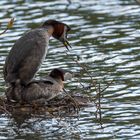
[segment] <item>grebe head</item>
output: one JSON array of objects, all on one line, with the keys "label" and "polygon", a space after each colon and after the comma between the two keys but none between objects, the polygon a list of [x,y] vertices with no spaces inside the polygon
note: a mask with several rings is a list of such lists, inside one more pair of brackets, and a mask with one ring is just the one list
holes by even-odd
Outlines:
[{"label": "grebe head", "polygon": [[64,79],[65,71],[59,68],[55,68],[57,69],[53,69],[50,73],[49,76],[57,80],[61,80],[64,81]]},{"label": "grebe head", "polygon": [[70,27],[68,25],[58,21],[54,20],[48,20],[44,22],[42,26],[43,27],[45,27],[52,26],[54,30],[52,36],[62,42],[67,49],[69,50],[68,46],[69,47],[71,48],[71,47],[67,39],[67,32],[70,31]]}]

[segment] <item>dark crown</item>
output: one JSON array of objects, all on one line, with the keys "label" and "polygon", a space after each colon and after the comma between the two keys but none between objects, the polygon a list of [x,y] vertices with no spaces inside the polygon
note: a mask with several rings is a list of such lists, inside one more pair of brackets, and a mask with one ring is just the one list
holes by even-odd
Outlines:
[{"label": "dark crown", "polygon": [[54,20],[48,20],[44,22],[42,26],[42,27],[46,27],[51,26],[54,28],[54,31],[52,35],[54,38],[59,39],[63,33],[65,29],[64,27],[67,27],[66,30],[67,28],[66,33],[69,31],[70,31],[70,27],[68,25],[58,21]]},{"label": "dark crown", "polygon": [[64,74],[65,74],[64,70],[63,70],[59,68],[55,68],[57,69],[53,69],[49,75],[50,76],[55,79],[62,79],[60,80],[64,81]]}]

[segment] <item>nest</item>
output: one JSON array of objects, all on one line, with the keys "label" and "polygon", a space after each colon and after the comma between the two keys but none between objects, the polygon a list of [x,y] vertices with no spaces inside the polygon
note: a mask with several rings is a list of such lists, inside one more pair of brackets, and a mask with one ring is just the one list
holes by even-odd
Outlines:
[{"label": "nest", "polygon": [[63,96],[55,98],[47,102],[45,103],[47,104],[38,104],[34,103],[30,104],[26,104],[14,103],[8,102],[6,98],[2,97],[0,99],[0,114],[6,114],[10,116],[13,115],[46,115],[48,114],[56,117],[60,116],[63,117],[68,116],[71,114],[78,113],[80,109],[87,106],[91,106],[93,105],[91,101],[90,102],[90,97],[78,95],[74,95],[72,96]]}]

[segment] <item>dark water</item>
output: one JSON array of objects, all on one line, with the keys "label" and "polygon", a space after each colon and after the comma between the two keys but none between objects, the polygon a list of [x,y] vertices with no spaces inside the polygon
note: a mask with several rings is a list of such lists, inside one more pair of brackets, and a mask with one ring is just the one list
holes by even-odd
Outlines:
[{"label": "dark water", "polygon": [[[42,22],[48,19],[55,19],[63,21],[71,26],[72,30],[69,36],[70,44],[71,42],[73,48],[70,53],[71,57],[68,56],[66,54],[62,44],[52,38],[50,45],[49,52],[37,76],[43,75],[53,68],[59,67],[69,69],[74,72],[79,72],[80,68],[70,59],[76,55],[80,56],[80,63],[85,63],[89,66],[88,68],[89,72],[93,74],[99,81],[105,78],[109,81],[113,79],[116,81],[103,93],[102,103],[103,130],[94,115],[95,109],[94,107],[87,107],[80,111],[78,118],[68,118],[60,121],[59,118],[47,119],[34,122],[38,117],[33,117],[25,120],[23,124],[19,124],[22,122],[22,118],[16,118],[12,117],[10,118],[3,116],[0,117],[0,139],[60,139],[86,139],[93,140],[91,139],[113,140],[140,139],[140,89],[139,85],[140,73],[140,46],[139,48],[140,40],[140,5],[133,0],[73,0],[71,4],[65,0],[42,1],[36,0],[0,0],[0,22],[2,22],[1,30],[5,27],[10,17],[14,17],[16,20],[13,29],[9,31],[0,37],[0,88],[1,94],[4,94],[5,86],[2,73],[3,65],[6,57],[12,45],[25,31],[38,26]],[[67,82],[67,87],[74,90],[78,83],[75,77],[71,81]],[[84,76],[84,72],[83,74],[84,78],[82,82],[86,85],[90,81],[88,76]],[[95,94],[91,92],[90,95]]]}]

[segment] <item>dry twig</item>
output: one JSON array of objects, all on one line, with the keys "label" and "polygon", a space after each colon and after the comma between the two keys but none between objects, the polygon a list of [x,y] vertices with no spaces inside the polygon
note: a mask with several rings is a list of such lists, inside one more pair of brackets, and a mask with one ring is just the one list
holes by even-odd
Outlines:
[{"label": "dry twig", "polygon": [[[81,68],[82,68],[82,69],[89,77],[91,79],[90,88],[93,87],[94,87],[96,94],[94,97],[91,98],[95,98],[93,100],[96,107],[96,112],[97,120],[99,115],[100,124],[101,123],[102,125],[102,119],[101,104],[101,95],[108,87],[109,89],[109,86],[113,83],[113,79],[109,84],[108,82],[106,87],[102,89],[101,86],[100,82],[99,84],[97,80],[93,79],[93,76],[89,72],[87,68],[87,65],[79,63],[78,61],[78,57],[76,60],[71,57],[72,60]],[[84,90],[85,86],[81,83],[80,79],[81,81],[81,76],[79,81],[78,81]],[[69,55],[67,52],[65,53],[68,55]]]},{"label": "dry twig", "polygon": [[7,30],[13,27],[14,19],[13,17],[8,23],[6,29],[0,33],[0,35],[4,34]]}]

